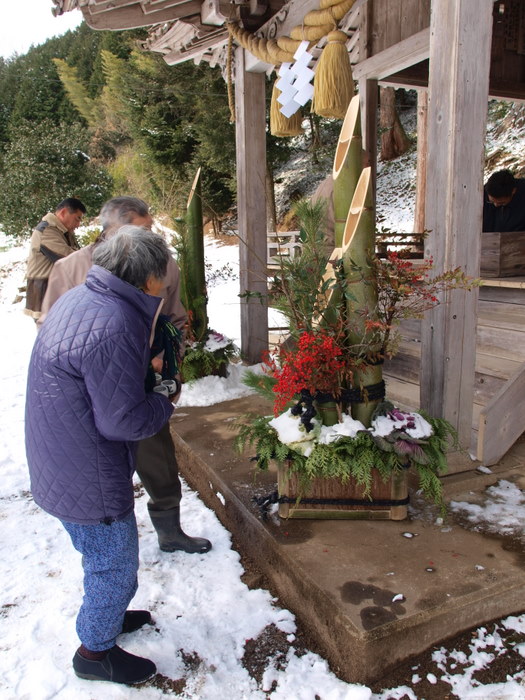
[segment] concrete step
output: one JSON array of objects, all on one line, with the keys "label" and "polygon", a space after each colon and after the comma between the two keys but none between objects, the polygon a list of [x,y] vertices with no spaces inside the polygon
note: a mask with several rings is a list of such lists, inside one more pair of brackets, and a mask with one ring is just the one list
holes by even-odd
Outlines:
[{"label": "concrete step", "polygon": [[[338,675],[346,681],[369,683],[398,663],[461,631],[523,610],[525,586],[523,551],[514,551],[503,538],[466,530],[451,517],[444,525],[436,524],[436,508],[420,501],[414,491],[408,521],[357,521],[281,520],[276,514],[264,519],[252,499],[276,490],[276,472],[254,472],[251,450],[240,456],[233,451],[233,421],[245,413],[270,414],[270,405],[257,397],[248,397],[211,406],[176,410],[171,426],[182,475],[232,533],[241,552],[253,559],[270,583],[272,594],[279,596],[279,604],[291,610]],[[481,499],[485,487],[501,478],[517,481],[525,478],[524,445],[514,458],[509,452],[503,464],[494,468],[492,474],[462,473],[444,479],[445,489],[457,500],[466,499],[474,493]],[[405,596],[402,602],[392,601],[397,594]]]}]

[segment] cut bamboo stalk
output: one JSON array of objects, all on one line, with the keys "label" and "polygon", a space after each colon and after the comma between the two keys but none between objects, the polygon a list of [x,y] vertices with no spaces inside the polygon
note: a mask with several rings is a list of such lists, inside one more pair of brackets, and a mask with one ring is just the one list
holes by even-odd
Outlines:
[{"label": "cut bamboo stalk", "polygon": [[[314,316],[312,320],[312,324],[314,328],[327,324],[329,325],[334,321],[337,316],[337,306],[342,303],[341,290],[334,285],[336,278],[336,274],[334,264],[341,260],[342,256],[342,248],[335,248],[330,256],[329,260],[332,261],[327,263],[319,288],[318,297],[319,306],[325,310],[322,314]],[[323,289],[328,281],[333,283],[326,293]]]},{"label": "cut bamboo stalk", "polygon": [[201,169],[199,168],[194,179],[187,203],[186,221],[187,263],[188,278],[184,281],[187,294],[188,311],[191,312],[191,325],[196,341],[205,340],[208,328],[206,283],[205,276],[204,238],[202,208],[201,183]]},{"label": "cut bamboo stalk", "polygon": [[[371,168],[367,167],[363,170],[356,187],[346,222],[343,238],[343,265],[349,291],[352,297],[346,299],[347,311],[348,335],[351,345],[360,345],[370,357],[379,350],[373,344],[373,332],[367,330],[366,321],[374,318],[377,306],[377,286],[371,262],[374,255],[375,237],[375,220],[374,201],[372,185]],[[367,387],[382,382],[382,366],[373,365],[365,365],[354,373],[354,386],[362,388],[366,394]],[[374,410],[379,400],[367,400],[363,403],[352,403],[351,415],[368,427]]]},{"label": "cut bamboo stalk", "polygon": [[357,184],[362,171],[362,144],[359,95],[355,95],[352,99],[348,108],[341,130],[334,158],[333,171],[334,234],[336,247],[341,247],[348,213]]}]

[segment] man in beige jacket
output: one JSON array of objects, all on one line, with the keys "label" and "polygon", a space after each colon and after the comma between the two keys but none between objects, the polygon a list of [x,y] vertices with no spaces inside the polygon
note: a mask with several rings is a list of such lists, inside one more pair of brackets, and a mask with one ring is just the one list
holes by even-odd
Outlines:
[{"label": "man in beige jacket", "polygon": [[40,316],[42,303],[46,290],[49,276],[54,264],[59,260],[69,255],[79,248],[74,233],[86,211],[84,204],[77,198],[67,198],[60,203],[54,211],[46,214],[33,231],[30,243],[30,252],[27,264],[27,272],[26,313],[36,319]]},{"label": "man in beige jacket", "polygon": [[[155,435],[139,442],[136,470],[150,498],[148,509],[154,527],[157,533],[160,547],[163,551],[184,551],[188,553],[206,553],[212,546],[208,539],[186,535],[180,527],[180,511],[181,489],[175,450],[168,423]],[[102,232],[98,240],[56,263],[52,271],[42,306],[42,313],[37,323],[41,325],[50,309],[57,299],[68,290],[83,283],[92,264],[93,251],[99,243],[115,234],[122,225],[129,224],[150,228],[153,222],[146,203],[141,199],[124,196],[111,199],[103,207],[100,214]],[[164,299],[162,311],[183,334],[187,315],[180,298],[180,270],[175,260],[170,258],[164,285],[159,295]]]}]

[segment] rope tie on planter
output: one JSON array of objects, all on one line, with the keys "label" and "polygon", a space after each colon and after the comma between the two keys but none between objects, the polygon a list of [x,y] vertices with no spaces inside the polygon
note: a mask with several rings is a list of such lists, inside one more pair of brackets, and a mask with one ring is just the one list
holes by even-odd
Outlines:
[{"label": "rope tie on planter", "polygon": [[[310,391],[305,389],[301,391],[301,396],[299,400],[291,410],[292,415],[296,416],[300,416],[300,420],[308,433],[313,429],[312,419],[317,413],[313,402],[324,403],[338,400],[333,395],[320,392],[318,392],[313,396]],[[380,382],[362,387],[354,387],[342,390],[339,400],[345,403],[367,403],[371,401],[383,400],[386,395],[386,388],[385,381],[381,380]],[[382,364],[378,360],[375,364]]]},{"label": "rope tie on planter", "polygon": [[291,504],[320,505],[349,506],[361,506],[390,507],[407,505],[409,502],[409,496],[402,499],[355,499],[333,498],[300,498],[300,499],[284,496],[279,497],[278,491],[274,491],[267,495],[260,497],[252,496],[252,500],[259,508],[263,519],[267,518],[270,507],[275,504]]},{"label": "rope tie on planter", "polygon": [[367,403],[371,401],[381,400],[385,398],[386,392],[386,386],[384,380],[381,380],[380,382],[363,387],[356,387],[343,391],[343,399],[350,403]]}]

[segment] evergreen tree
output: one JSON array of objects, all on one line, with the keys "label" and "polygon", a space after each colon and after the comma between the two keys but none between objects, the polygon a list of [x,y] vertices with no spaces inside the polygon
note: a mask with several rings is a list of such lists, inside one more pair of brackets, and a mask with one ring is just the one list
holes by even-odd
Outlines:
[{"label": "evergreen tree", "polygon": [[85,151],[89,140],[86,130],[80,125],[55,124],[48,120],[33,124],[23,122],[11,131],[12,138],[3,155],[1,165],[3,174],[0,192],[0,220],[6,233],[17,236],[29,233],[47,211],[51,210],[65,197],[72,196],[80,198],[85,204],[91,217],[97,214],[102,204],[111,194],[112,183],[106,171],[91,160]]}]

